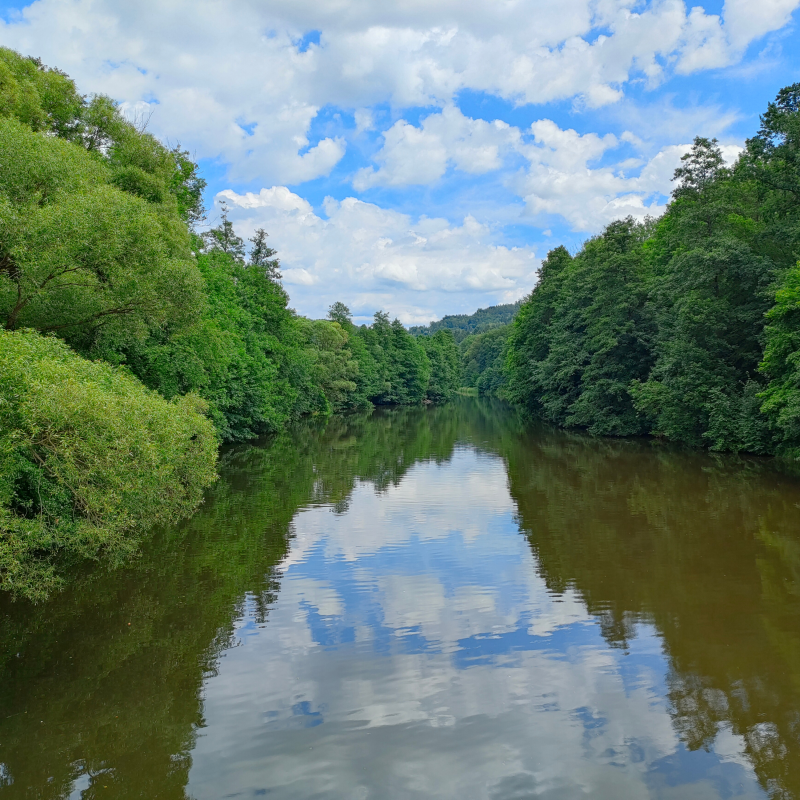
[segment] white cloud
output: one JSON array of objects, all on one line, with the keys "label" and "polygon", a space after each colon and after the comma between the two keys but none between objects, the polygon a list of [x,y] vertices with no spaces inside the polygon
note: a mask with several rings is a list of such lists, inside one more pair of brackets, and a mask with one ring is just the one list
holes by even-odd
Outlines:
[{"label": "white cloud", "polygon": [[[628,216],[641,219],[648,215],[656,216],[664,212],[664,197],[669,195],[673,188],[672,177],[682,155],[688,151],[690,144],[671,145],[663,148],[650,159],[627,158],[605,166],[591,166],[623,141],[641,149],[645,143],[628,131],[619,138],[609,134],[603,137],[590,133],[582,135],[573,130],[563,130],[550,120],[541,120],[532,124],[531,130],[535,138],[534,144],[521,148],[530,161],[530,168],[512,179],[512,187],[525,201],[528,213],[533,217],[556,215],[563,217],[575,231],[595,231],[612,220]],[[732,163],[742,149],[729,143],[721,148],[728,163]]]},{"label": "white cloud", "polygon": [[[360,169],[353,178],[353,186],[359,192],[376,185],[393,186],[434,183],[442,178],[449,165],[465,173],[480,174],[508,167],[507,155],[522,156],[530,163],[527,169],[508,180],[508,185],[526,202],[528,215],[538,216],[542,214],[562,216],[575,231],[591,231],[617,217],[631,215],[638,218],[662,213],[664,196],[671,194],[673,173],[690,144],[666,145],[649,158],[641,157],[654,147],[628,130],[619,135],[578,134],[575,130],[562,129],[548,118],[536,121],[524,132],[500,120],[491,122],[467,117],[457,108],[449,106],[442,111],[429,115],[416,127],[401,119],[383,134],[384,144],[374,159],[381,166]],[[619,159],[602,167],[597,163],[624,144],[630,145],[641,155]],[[729,163],[741,152],[738,146],[726,145],[724,149]],[[715,127],[725,127],[725,119]]]},{"label": "white cloud", "polygon": [[480,174],[501,168],[503,152],[517,145],[521,138],[519,130],[500,120],[490,122],[466,117],[457,107],[450,105],[424,119],[418,128],[401,119],[383,133],[384,145],[374,158],[381,164],[380,169],[364,168],[357,173],[352,183],[359,192],[374,185],[391,185],[426,184],[442,178],[449,163],[465,173]]},{"label": "white cloud", "polygon": [[373,112],[369,109],[357,109],[354,113],[354,117],[356,125],[356,132],[358,133],[372,129],[374,125]]},{"label": "white cloud", "polygon": [[[534,284],[538,261],[532,248],[509,248],[499,244],[492,229],[469,214],[457,226],[441,218],[412,217],[353,197],[338,201],[328,197],[324,203],[325,216],[317,214],[308,202],[285,187],[277,186],[252,193],[220,192],[217,200],[226,202],[238,230],[248,235],[259,226],[267,229],[282,260],[284,280],[291,290],[292,303],[303,313],[321,317],[334,300],[343,300],[362,318],[383,307],[409,325],[492,302],[509,302],[524,296]],[[690,143],[664,146],[651,156],[646,155],[648,145],[629,131],[617,135],[580,134],[546,119],[535,122],[525,134],[516,128],[467,118],[456,108],[428,116],[419,127],[397,123],[387,133],[379,170],[356,176],[357,189],[371,182],[390,185],[437,180],[449,162],[472,170],[502,167],[501,153],[508,151],[526,159],[527,167],[507,177],[508,187],[522,199],[528,223],[541,224],[560,216],[574,231],[595,232],[612,220],[631,215],[638,219],[663,213],[666,198],[673,190],[672,177]],[[721,148],[728,163],[732,163],[742,148],[728,143]],[[508,221],[508,209],[497,212]],[[630,146],[641,155],[630,157]]]},{"label": "white cloud", "polygon": [[757,4],[749,0],[726,0],[723,13],[727,35],[732,46],[741,52],[749,43],[769,32],[780,29],[789,22],[792,13],[798,6],[797,0],[760,0]]},{"label": "white cloud", "polygon": [[[357,313],[370,315],[382,307],[406,323],[425,322],[461,303],[474,310],[476,294],[490,295],[498,302],[507,302],[531,290],[538,262],[531,248],[510,248],[495,244],[491,230],[469,215],[458,226],[441,219],[421,217],[417,219],[350,197],[340,202],[327,198],[324,207],[327,218],[317,215],[307,201],[283,187],[274,187],[255,193],[238,194],[228,189],[217,196],[230,207],[230,216],[240,234],[248,234],[260,226],[267,229],[282,261],[284,274],[293,283],[292,302],[301,312],[320,317],[334,300],[344,300]],[[313,282],[314,291],[305,291]]]},{"label": "white cloud", "polygon": [[[180,140],[200,157],[217,158],[230,165],[234,179],[295,184],[328,174],[345,152],[343,133],[313,134],[312,125],[324,105],[357,110],[356,130],[369,130],[372,105],[387,102],[397,108],[423,105],[450,106],[456,93],[465,89],[487,92],[517,102],[538,103],[575,98],[589,108],[618,103],[629,80],[642,76],[654,85],[674,70],[684,73],[736,63],[750,42],[785,25],[800,0],[727,0],[721,19],[698,8],[688,11],[683,0],[658,0],[642,6],[627,0],[520,0],[512,2],[437,0],[377,3],[366,0],[321,3],[316,0],[243,0],[233,12],[224,0],[119,3],[115,0],[38,0],[7,22],[0,22],[0,41],[23,52],[39,55],[76,78],[83,91],[103,91],[129,104],[147,104],[154,112],[150,127],[159,135]],[[460,168],[494,163],[494,141],[487,144],[483,162],[468,139],[485,135],[480,130],[467,136],[466,153],[437,154],[431,141],[438,132],[421,128],[429,163],[420,166],[420,175],[430,176],[450,159]],[[387,138],[384,171],[361,177],[365,183],[406,179],[392,168],[393,146],[410,145],[417,129],[398,126],[395,142]],[[320,43],[299,47],[304,32],[321,30]],[[442,125],[453,123],[442,114]]]}]

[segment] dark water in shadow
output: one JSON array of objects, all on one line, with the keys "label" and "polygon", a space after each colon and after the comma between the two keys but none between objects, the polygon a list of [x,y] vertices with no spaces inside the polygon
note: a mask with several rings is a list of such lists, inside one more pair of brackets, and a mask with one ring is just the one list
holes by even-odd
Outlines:
[{"label": "dark water in shadow", "polygon": [[765,462],[682,453],[648,442],[598,440],[526,426],[502,403],[466,398],[444,408],[395,409],[302,425],[277,439],[225,453],[221,480],[189,523],[157,535],[134,564],[123,570],[87,572],[47,605],[0,602],[0,797],[6,798],[485,798],[489,799],[800,798],[800,481]]}]

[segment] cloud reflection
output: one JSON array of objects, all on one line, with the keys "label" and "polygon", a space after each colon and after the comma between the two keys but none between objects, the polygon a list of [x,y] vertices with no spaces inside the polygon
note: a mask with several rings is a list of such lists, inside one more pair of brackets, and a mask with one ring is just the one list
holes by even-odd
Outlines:
[{"label": "cloud reflection", "polygon": [[518,526],[502,459],[458,448],[449,462],[417,464],[398,485],[379,493],[366,483],[355,488],[346,514],[333,514],[328,506],[308,508],[295,515],[293,548],[284,563],[280,594],[265,626],[251,625],[255,608],[245,607],[238,633],[238,646],[229,649],[204,691],[206,727],[199,732],[187,793],[200,800],[230,796],[405,798],[575,798],[764,797],[742,753],[742,739],[727,731],[711,752],[689,753],[679,741],[664,700],[667,665],[654,629],[643,622],[627,650],[608,647],[597,622],[574,591],[549,592]]}]

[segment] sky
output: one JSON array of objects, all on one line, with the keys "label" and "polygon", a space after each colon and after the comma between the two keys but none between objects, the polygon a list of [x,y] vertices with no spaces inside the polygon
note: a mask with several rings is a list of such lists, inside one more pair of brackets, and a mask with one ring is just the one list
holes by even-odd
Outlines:
[{"label": "sky", "polygon": [[283,282],[298,312],[318,319],[336,300],[346,303],[360,322],[382,308],[408,325],[523,298],[535,285],[537,268],[549,250],[562,243],[574,252],[614,218],[662,214],[669,195],[673,171],[696,135],[717,137],[731,162],[758,125],[758,117],[781,87],[800,80],[800,0],[711,0],[693,7],[679,0],[411,0],[107,0],[0,0],[0,43],[68,72],[83,93],[105,93],[119,100],[125,113],[170,145],[179,143],[197,158],[207,185],[208,225],[218,225],[223,202],[240,236],[265,227],[282,263]]}]

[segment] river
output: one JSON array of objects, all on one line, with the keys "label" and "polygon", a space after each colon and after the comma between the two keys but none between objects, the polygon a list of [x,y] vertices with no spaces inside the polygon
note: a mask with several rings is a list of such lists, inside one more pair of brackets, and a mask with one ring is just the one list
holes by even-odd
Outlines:
[{"label": "river", "polygon": [[684,452],[656,442],[601,440],[526,424],[500,401],[463,398],[443,407],[383,409],[324,421],[308,421],[273,439],[228,449],[222,455],[219,481],[191,521],[156,534],[133,564],[75,573],[67,589],[40,606],[0,601],[0,797],[4,798],[376,798],[445,798],[498,800],[800,798],[800,480],[773,462]]}]

